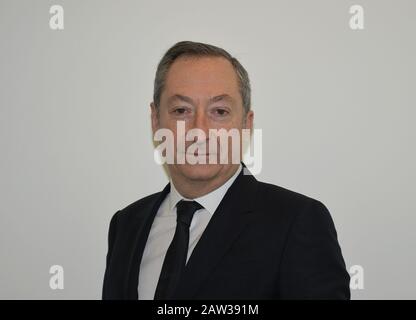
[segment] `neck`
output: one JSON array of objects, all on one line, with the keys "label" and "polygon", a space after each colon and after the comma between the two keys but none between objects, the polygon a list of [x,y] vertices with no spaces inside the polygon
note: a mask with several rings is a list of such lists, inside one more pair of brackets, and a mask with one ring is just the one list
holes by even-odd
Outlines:
[{"label": "neck", "polygon": [[194,199],[205,195],[220,187],[234,175],[239,168],[239,163],[230,170],[225,174],[221,171],[214,177],[208,180],[197,180],[199,179],[192,180],[185,177],[177,173],[173,169],[170,173],[172,182],[179,193],[184,197],[188,199]]}]

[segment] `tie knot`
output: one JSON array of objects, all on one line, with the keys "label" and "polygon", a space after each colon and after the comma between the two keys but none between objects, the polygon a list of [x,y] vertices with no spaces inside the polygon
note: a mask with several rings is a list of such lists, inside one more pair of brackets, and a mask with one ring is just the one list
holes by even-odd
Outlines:
[{"label": "tie knot", "polygon": [[189,227],[191,223],[194,213],[198,210],[203,208],[203,206],[199,204],[199,203],[195,201],[181,200],[177,205],[177,222],[181,222],[185,224]]}]

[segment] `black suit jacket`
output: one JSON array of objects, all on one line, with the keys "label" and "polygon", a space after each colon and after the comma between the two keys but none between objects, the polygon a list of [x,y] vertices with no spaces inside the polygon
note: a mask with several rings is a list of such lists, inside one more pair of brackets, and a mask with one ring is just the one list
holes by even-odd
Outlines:
[{"label": "black suit jacket", "polygon": [[[327,208],[320,201],[275,185],[259,182],[251,175],[243,175],[243,169],[226,193],[189,258],[183,278],[175,294],[175,299],[350,299],[349,282],[350,278],[345,266],[333,221]],[[169,183],[163,191],[146,197],[115,213],[110,222],[108,241],[108,250],[102,295],[103,299],[138,299],[138,279],[140,263],[153,220],[161,203],[171,189]]]}]

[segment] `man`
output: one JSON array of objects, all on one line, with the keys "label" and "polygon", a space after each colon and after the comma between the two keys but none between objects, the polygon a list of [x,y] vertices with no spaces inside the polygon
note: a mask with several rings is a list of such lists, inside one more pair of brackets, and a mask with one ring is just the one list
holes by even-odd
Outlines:
[{"label": "man", "polygon": [[[281,187],[257,181],[243,163],[223,162],[178,163],[179,148],[175,146],[175,162],[166,165],[171,180],[162,191],[134,202],[114,215],[110,221],[108,249],[102,299],[350,299],[349,278],[338,242],[336,231],[328,209],[319,201]],[[247,72],[239,62],[223,49],[207,44],[185,41],[176,44],[168,50],[158,65],[155,80],[153,101],[150,106],[153,133],[160,129],[170,129],[176,141],[181,138],[177,129],[178,122],[184,122],[186,133],[198,127],[207,137],[205,143],[212,139],[208,131],[212,129],[241,130],[253,128],[253,112],[250,105],[250,85]],[[207,147],[206,152],[189,152],[190,141],[183,151],[187,154],[218,158],[215,149]]]}]

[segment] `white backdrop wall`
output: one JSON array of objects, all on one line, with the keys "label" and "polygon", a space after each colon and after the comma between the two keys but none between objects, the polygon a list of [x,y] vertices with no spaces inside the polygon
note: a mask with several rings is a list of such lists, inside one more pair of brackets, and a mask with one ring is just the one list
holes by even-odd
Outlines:
[{"label": "white backdrop wall", "polygon": [[[0,213],[0,299],[99,299],[101,295],[109,220],[116,211],[144,196],[161,190],[167,182],[164,171],[154,163],[149,112],[156,66],[163,53],[177,41],[190,40],[210,43],[224,48],[239,59],[249,72],[252,84],[255,127],[263,130],[263,167],[257,178],[319,199],[328,207],[334,220],[347,266],[360,265],[364,271],[364,289],[352,290],[352,299],[416,298],[415,202],[416,156],[415,145],[416,1],[325,0],[303,1],[180,1],[22,1],[0,0]],[[49,285],[51,265],[61,265],[64,269],[64,290],[52,290]],[[350,29],[350,6],[358,4],[364,8],[364,30]],[[50,7],[56,4],[64,8],[64,30],[50,29]]]}]

